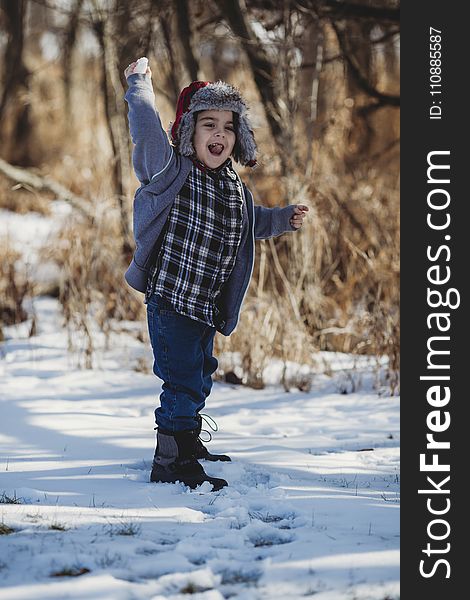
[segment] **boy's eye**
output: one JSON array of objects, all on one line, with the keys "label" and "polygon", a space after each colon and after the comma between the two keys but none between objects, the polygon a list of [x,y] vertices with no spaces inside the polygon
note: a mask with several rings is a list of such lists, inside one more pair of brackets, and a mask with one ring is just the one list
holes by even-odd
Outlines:
[{"label": "boy's eye", "polygon": [[[216,125],[215,124],[211,122],[208,122],[204,123],[204,126],[208,128],[212,128]],[[225,128],[230,131],[233,132],[234,132],[234,127],[232,126],[226,126]]]}]

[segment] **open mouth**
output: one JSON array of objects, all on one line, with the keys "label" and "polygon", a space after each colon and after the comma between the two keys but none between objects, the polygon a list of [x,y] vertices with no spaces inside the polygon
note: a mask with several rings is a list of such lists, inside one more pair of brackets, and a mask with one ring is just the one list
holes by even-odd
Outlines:
[{"label": "open mouth", "polygon": [[209,144],[208,148],[210,153],[216,156],[220,156],[224,150],[224,146],[222,144],[218,143],[211,143],[213,144]]}]

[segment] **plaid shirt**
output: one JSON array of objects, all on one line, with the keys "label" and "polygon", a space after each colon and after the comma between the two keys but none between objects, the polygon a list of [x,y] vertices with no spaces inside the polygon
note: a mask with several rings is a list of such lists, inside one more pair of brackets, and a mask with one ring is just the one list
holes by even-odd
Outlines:
[{"label": "plaid shirt", "polygon": [[214,172],[195,163],[182,188],[176,197],[168,218],[166,229],[155,268],[150,279],[149,293],[155,292],[168,301],[177,312],[215,327],[218,311],[215,302],[223,284],[229,276],[234,266],[237,251],[241,241],[243,193],[240,181],[229,158],[222,168]]}]

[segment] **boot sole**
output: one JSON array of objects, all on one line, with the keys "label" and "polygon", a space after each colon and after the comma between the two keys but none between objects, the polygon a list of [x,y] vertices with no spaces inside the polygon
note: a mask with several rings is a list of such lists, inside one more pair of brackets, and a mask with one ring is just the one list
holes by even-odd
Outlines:
[{"label": "boot sole", "polygon": [[231,458],[225,455],[209,455],[207,456],[197,456],[196,458],[199,460],[205,460],[211,462],[231,462]]},{"label": "boot sole", "polygon": [[195,489],[200,485],[207,481],[213,486],[212,492],[218,491],[224,487],[225,487],[229,484],[225,480],[217,478],[211,478],[209,477],[201,479],[200,478],[180,477],[167,473],[161,473],[155,474],[152,472],[150,479],[150,483],[181,483],[187,486],[191,489]]}]

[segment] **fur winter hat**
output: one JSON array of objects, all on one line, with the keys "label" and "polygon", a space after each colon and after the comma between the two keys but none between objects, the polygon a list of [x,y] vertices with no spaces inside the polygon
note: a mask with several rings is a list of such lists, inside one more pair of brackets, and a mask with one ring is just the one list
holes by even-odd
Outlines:
[{"label": "fur winter hat", "polygon": [[182,90],[178,100],[175,120],[171,127],[171,138],[180,153],[185,156],[193,156],[195,152],[192,142],[195,129],[195,120],[194,116],[196,112],[207,110],[227,110],[236,113],[238,117],[236,124],[236,142],[232,153],[235,160],[243,165],[252,167],[256,166],[256,145],[253,132],[247,116],[247,107],[239,91],[234,87],[222,81],[212,82],[195,81]]}]

